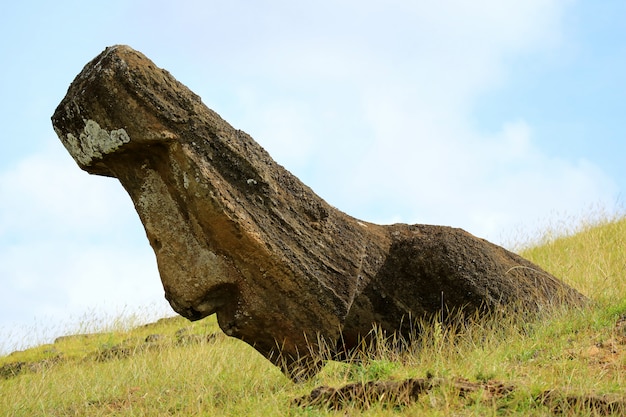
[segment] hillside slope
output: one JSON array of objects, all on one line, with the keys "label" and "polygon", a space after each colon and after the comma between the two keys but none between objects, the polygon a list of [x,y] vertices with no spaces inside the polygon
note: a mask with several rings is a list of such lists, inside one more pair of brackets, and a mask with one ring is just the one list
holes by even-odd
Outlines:
[{"label": "hillside slope", "polygon": [[[319,375],[304,384],[293,384],[275,367],[244,343],[222,334],[213,317],[192,323],[180,318],[170,318],[129,330],[124,329],[58,338],[54,343],[40,346],[0,358],[0,415],[15,416],[161,416],[165,415],[248,416],[399,415],[473,415],[551,415],[557,411],[569,415],[595,415],[624,412],[626,402],[622,396],[626,386],[626,250],[626,222],[626,218],[586,229],[572,236],[548,240],[544,244],[524,250],[523,255],[589,296],[593,303],[584,309],[549,311],[542,318],[524,324],[506,317],[480,317],[469,324],[445,327],[436,321],[422,324],[422,337],[400,350],[380,346],[352,363],[329,362]],[[296,398],[310,398],[309,393],[317,387],[367,387],[368,380],[400,382],[409,381],[439,381],[409,401],[398,403],[384,398],[351,394],[327,407],[304,402],[299,407],[292,402]],[[334,392],[332,388],[325,388],[314,392]]]}]

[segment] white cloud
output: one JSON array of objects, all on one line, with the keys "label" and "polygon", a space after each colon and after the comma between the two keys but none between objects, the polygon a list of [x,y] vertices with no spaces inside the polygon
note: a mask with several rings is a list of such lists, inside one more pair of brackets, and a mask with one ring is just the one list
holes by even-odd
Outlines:
[{"label": "white cloud", "polygon": [[[0,351],[10,348],[7,332],[17,333],[22,340],[10,342],[19,345],[25,343],[39,341],[38,337],[55,337],[54,332],[64,329],[47,329],[50,323],[64,322],[69,318],[92,312],[102,315],[113,315],[120,312],[154,304],[163,311],[166,304],[153,255],[130,199],[116,180],[89,176],[78,168],[59,145],[43,149],[40,153],[26,157],[10,169],[0,174],[0,248],[0,273],[4,287],[0,295],[0,332],[4,341],[0,344]],[[32,323],[34,317],[44,326],[34,334],[24,334],[20,329]]]},{"label": "white cloud", "polygon": [[64,234],[79,231],[86,236],[94,232],[101,232],[112,226],[118,227],[129,221],[128,209],[133,207],[128,197],[115,179],[91,176],[80,170],[59,143],[52,144],[47,142],[47,148],[38,153],[28,156],[0,175],[0,191],[3,196],[3,215],[0,221],[0,229],[6,233],[20,232],[37,233],[44,237],[48,233]]},{"label": "white cloud", "polygon": [[[501,131],[491,135],[482,134],[463,126],[451,113],[449,125],[435,123],[403,113],[402,108],[372,112],[370,119],[375,125],[376,143],[358,165],[345,168],[352,175],[336,175],[334,184],[342,183],[351,193],[339,202],[370,220],[383,221],[399,213],[403,222],[444,224],[464,228],[471,232],[498,242],[502,233],[522,224],[529,230],[529,236],[538,233],[543,225],[539,220],[553,212],[573,212],[578,213],[594,203],[602,203],[608,207],[613,205],[618,186],[598,168],[586,160],[569,161],[543,153],[533,141],[532,128],[522,121],[504,123]],[[368,206],[377,207],[377,212],[367,210]],[[378,202],[385,201],[385,207],[381,208]]]}]

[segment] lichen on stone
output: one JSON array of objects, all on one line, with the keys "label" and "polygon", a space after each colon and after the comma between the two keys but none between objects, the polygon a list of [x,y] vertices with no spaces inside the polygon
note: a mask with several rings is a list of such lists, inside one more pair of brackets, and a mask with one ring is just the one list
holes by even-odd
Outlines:
[{"label": "lichen on stone", "polygon": [[100,160],[106,155],[114,152],[124,144],[130,142],[130,138],[126,131],[122,128],[110,131],[101,128],[99,124],[92,120],[86,120],[84,130],[78,138],[71,133],[67,134],[63,142],[67,150],[78,163],[83,166],[89,166],[93,164],[94,160]]}]

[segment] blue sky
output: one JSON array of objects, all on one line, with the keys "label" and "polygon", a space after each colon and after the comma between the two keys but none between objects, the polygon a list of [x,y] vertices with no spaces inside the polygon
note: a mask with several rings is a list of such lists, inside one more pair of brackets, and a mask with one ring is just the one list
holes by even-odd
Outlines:
[{"label": "blue sky", "polygon": [[626,153],[626,26],[626,3],[622,1],[497,0],[387,1],[321,1],[313,3],[286,1],[88,1],[6,1],[0,14],[0,120],[1,124],[0,181],[0,351],[16,348],[72,330],[76,322],[140,310],[155,317],[169,313],[158,276],[155,260],[129,198],[115,180],[87,175],[76,166],[54,134],[49,119],[77,72],[107,46],[122,43],[138,49],[201,96],[205,103],[236,127],[248,132],[280,162],[334,206],[368,221],[444,224],[459,227],[500,244],[535,238],[547,227],[571,222],[599,211],[622,212],[626,178],[623,160]]}]

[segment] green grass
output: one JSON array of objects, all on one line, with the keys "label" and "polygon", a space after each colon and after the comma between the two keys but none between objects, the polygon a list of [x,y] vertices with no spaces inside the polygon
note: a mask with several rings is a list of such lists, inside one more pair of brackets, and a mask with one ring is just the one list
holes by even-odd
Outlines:
[{"label": "green grass", "polygon": [[[552,411],[534,400],[543,391],[557,389],[576,394],[621,394],[626,388],[626,326],[615,325],[626,311],[626,218],[583,228],[573,235],[547,238],[540,244],[521,250],[521,254],[586,294],[593,302],[585,308],[555,310],[532,322],[521,322],[510,317],[484,317],[454,328],[444,328],[435,321],[424,324],[424,336],[401,352],[380,347],[357,363],[329,362],[317,376],[302,384],[293,383],[247,344],[223,335],[212,317],[192,324],[181,318],[164,319],[150,325],[133,327],[122,322],[107,326],[102,332],[63,338],[54,343],[40,346],[0,358],[0,415],[5,416],[337,416],[355,415],[376,416],[460,416],[553,415]],[[295,407],[292,401],[321,385],[337,387],[354,382],[423,378],[428,375],[450,381],[460,378],[477,383],[502,382],[516,387],[509,395],[491,398],[483,392],[472,393],[463,398],[446,384],[427,392],[411,405],[395,406],[381,402],[362,407],[353,403],[338,411],[312,407]],[[596,415],[590,410],[574,406],[564,415]]]}]

